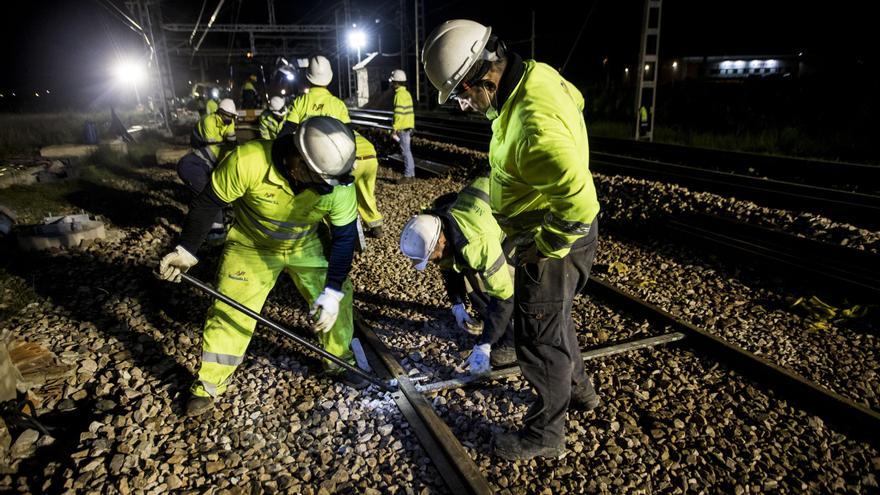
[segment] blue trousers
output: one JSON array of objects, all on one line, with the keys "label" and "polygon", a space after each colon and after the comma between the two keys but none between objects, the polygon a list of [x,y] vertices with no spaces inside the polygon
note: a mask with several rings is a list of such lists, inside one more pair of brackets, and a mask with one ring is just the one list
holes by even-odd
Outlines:
[{"label": "blue trousers", "polygon": [[414,177],[415,173],[415,168],[413,156],[411,150],[411,141],[412,129],[398,131],[398,133],[400,140],[401,153],[404,161],[404,168],[405,166],[404,175],[406,177]]}]

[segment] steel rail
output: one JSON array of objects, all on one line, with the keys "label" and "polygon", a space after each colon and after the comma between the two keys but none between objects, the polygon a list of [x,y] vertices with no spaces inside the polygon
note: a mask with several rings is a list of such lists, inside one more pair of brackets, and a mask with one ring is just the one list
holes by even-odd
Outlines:
[{"label": "steel rail", "polygon": [[591,276],[588,285],[590,293],[625,308],[654,322],[685,334],[688,338],[683,341],[698,351],[704,352],[725,363],[732,369],[773,390],[779,395],[846,431],[852,436],[866,440],[876,446],[880,446],[880,413],[832,391],[789,370],[676,317],[663,309],[643,300],[596,276]]},{"label": "steel rail", "polygon": [[[370,351],[381,363],[385,378],[398,381],[399,389],[391,395],[399,409],[415,432],[420,442],[451,492],[455,494],[489,494],[494,493],[485,477],[449,427],[437,414],[430,402],[417,389],[402,366],[371,328],[367,327],[356,315],[355,320],[356,330],[360,333],[362,342],[366,344],[365,350]],[[373,365],[373,369],[378,371],[377,367]]]}]

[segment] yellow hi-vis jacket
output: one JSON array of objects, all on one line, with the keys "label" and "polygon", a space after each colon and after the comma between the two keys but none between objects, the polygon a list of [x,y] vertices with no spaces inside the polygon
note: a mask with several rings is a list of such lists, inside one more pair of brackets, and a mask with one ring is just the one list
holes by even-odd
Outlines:
[{"label": "yellow hi-vis jacket", "polygon": [[286,120],[296,124],[300,124],[308,118],[316,116],[327,116],[335,118],[340,121],[347,124],[351,122],[347,108],[342,101],[334,96],[324,87],[311,87],[308,92],[300,96],[293,101]]},{"label": "yellow hi-vis jacket", "polygon": [[[335,186],[329,194],[321,195],[311,188],[295,194],[286,179],[272,166],[271,155],[272,141],[256,140],[236,148],[212,173],[211,181],[214,192],[222,201],[233,204],[235,222],[227,237],[227,243],[236,243],[245,246],[276,251],[321,252],[320,239],[316,234],[320,223],[326,216],[332,226],[346,226],[357,219],[355,187],[348,185]],[[326,259],[316,260],[326,266]]]},{"label": "yellow hi-vis jacket", "polygon": [[394,100],[393,130],[397,131],[415,128],[413,99],[411,95],[405,87],[400,86],[395,89]]},{"label": "yellow hi-vis jacket", "polygon": [[235,130],[234,121],[229,124],[224,124],[222,118],[216,112],[205,116],[197,123],[194,133],[192,144],[197,154],[211,166],[214,166],[223,159],[237,140]]},{"label": "yellow hi-vis jacket", "polygon": [[206,115],[209,115],[217,112],[218,106],[219,106],[217,101],[213,99],[209,99],[206,103],[205,108],[206,112],[205,110]]},{"label": "yellow hi-vis jacket", "polygon": [[511,298],[514,293],[514,288],[502,246],[504,234],[493,217],[489,205],[489,179],[481,176],[463,189],[449,210],[449,214],[455,222],[455,232],[447,232],[447,240],[453,243],[455,256],[450,260],[449,267],[459,273],[476,272],[484,282],[487,296],[504,300]]},{"label": "yellow hi-vis jacket", "polygon": [[277,118],[271,110],[267,109],[260,114],[259,121],[259,130],[261,139],[272,140],[277,138],[285,122],[286,117]]},{"label": "yellow hi-vis jacket", "polygon": [[519,244],[533,240],[543,255],[553,258],[561,258],[567,255],[574,242],[588,233],[589,227],[600,209],[594,184],[588,167],[589,153],[587,132],[583,115],[584,101],[582,94],[549,65],[528,60],[522,77],[492,122],[493,135],[490,144],[489,158],[491,166],[490,194],[492,209],[501,228]]}]

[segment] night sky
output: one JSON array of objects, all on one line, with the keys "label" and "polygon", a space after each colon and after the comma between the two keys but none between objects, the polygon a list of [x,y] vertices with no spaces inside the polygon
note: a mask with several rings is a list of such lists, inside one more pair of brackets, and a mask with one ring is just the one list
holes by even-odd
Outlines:
[{"label": "night sky", "polygon": [[[667,0],[664,4],[661,41],[661,57],[693,55],[778,55],[804,52],[809,56],[837,59],[846,64],[860,59],[862,64],[876,64],[876,40],[872,38],[874,16],[868,14],[867,2],[835,2],[836,9],[821,8],[812,2],[743,0],[735,2],[711,2],[692,0]],[[16,4],[16,14],[3,16],[4,69],[0,75],[0,90],[4,93],[51,89],[63,94],[96,95],[104,89],[115,53],[144,53],[136,35],[93,0],[71,1],[30,1]],[[589,78],[604,56],[624,64],[637,61],[643,3],[638,0],[601,0],[578,3],[546,2],[490,2],[426,0],[428,30],[444,20],[461,16],[492,25],[496,33],[509,42],[510,47],[528,56],[531,10],[537,11],[537,58],[559,68],[563,64],[586,18],[590,15],[564,74],[574,81]],[[354,19],[382,31],[384,51],[397,51],[398,33],[389,22],[373,23],[394,14],[400,0],[352,1]],[[278,23],[327,23],[332,17],[331,2],[275,0]],[[227,0],[217,22],[231,23],[238,10],[239,22],[267,22],[266,3],[260,0],[245,1]],[[170,21],[193,23],[203,2],[199,0],[163,2],[164,16]],[[225,47],[228,37],[224,35],[209,37],[205,46]],[[207,0],[207,11],[213,10],[219,0]],[[365,51],[376,50],[373,42]]]}]

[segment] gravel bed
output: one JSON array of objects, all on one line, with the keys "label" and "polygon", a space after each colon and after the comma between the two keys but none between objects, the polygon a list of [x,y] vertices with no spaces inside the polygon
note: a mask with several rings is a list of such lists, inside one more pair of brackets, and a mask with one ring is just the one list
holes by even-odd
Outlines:
[{"label": "gravel bed", "polygon": [[735,373],[683,350],[655,348],[589,362],[603,403],[591,413],[569,412],[567,423],[567,455],[559,460],[507,462],[490,454],[491,437],[494,432],[517,427],[534,395],[524,381],[516,379],[484,389],[448,391],[434,400],[437,408],[467,448],[498,493],[732,493],[868,493],[877,491],[880,452],[869,445],[851,440],[825,425],[820,418],[808,415],[746,383]]},{"label": "gravel bed", "polygon": [[685,320],[710,331],[730,342],[800,374],[840,394],[880,411],[880,339],[871,322],[851,321],[832,324],[827,331],[814,331],[807,326],[806,315],[793,311],[785,298],[798,292],[786,292],[763,281],[744,274],[720,260],[708,260],[706,255],[657,243],[642,245],[618,239],[605,233],[596,259],[599,264],[623,263],[627,270],[610,270],[605,275],[608,280]]},{"label": "gravel bed", "polygon": [[[53,429],[51,437],[14,427],[10,457],[0,462],[0,489],[24,493],[163,493],[171,490],[192,493],[443,493],[444,485],[391,399],[374,392],[359,392],[321,376],[318,359],[305,357],[292,343],[259,329],[245,361],[211,416],[198,420],[183,418],[183,406],[200,356],[200,337],[209,299],[186,287],[159,282],[149,274],[154,262],[164,253],[184,215],[174,171],[151,168],[132,171],[134,182],[107,183],[109,189],[126,191],[130,208],[94,200],[93,204],[115,233],[106,241],[84,249],[50,253],[4,253],[4,271],[21,279],[37,296],[20,311],[0,324],[3,340],[23,340],[44,346],[71,370],[60,382],[32,389],[29,397],[36,403],[40,420]],[[268,301],[266,313],[307,334],[297,318],[305,306],[290,281],[284,277]],[[193,274],[211,282],[219,249],[205,251]]]},{"label": "gravel bed", "polygon": [[[89,211],[106,217],[114,233],[109,240],[82,250],[16,256],[16,262],[0,265],[37,294],[34,302],[0,324],[2,337],[40,343],[73,369],[63,381],[31,391],[45,424],[59,428],[54,438],[13,430],[18,456],[0,475],[0,488],[26,492],[160,493],[171,490],[195,493],[444,493],[446,488],[391,400],[375,392],[356,393],[319,375],[319,363],[267,331],[259,331],[231,387],[210,418],[200,421],[181,418],[182,408],[200,353],[200,332],[209,300],[188,288],[160,283],[149,272],[179,230],[185,197],[173,171],[153,168],[132,171],[132,180],[107,186],[124,193],[126,209],[117,201],[90,201]],[[649,350],[590,363],[606,402],[594,413],[569,415],[570,455],[562,461],[506,463],[488,454],[490,435],[519,421],[533,392],[518,378],[480,390],[443,392],[434,402],[498,490],[516,493],[605,491],[643,493],[693,490],[726,493],[876,491],[880,457],[874,448],[843,438],[820,422],[753,388],[727,370],[683,351]],[[783,295],[687,251],[629,243],[603,232],[595,270],[644,297],[751,350],[770,356],[827,386],[877,407],[877,339],[839,327],[823,333],[805,332],[800,316],[783,305]],[[407,218],[440,194],[462,188],[461,178],[426,180],[404,185],[393,183],[396,174],[382,168],[377,188],[378,206],[387,219],[384,238],[368,240],[369,251],[357,255],[352,273],[358,311],[413,374],[437,381],[458,374],[475,339],[456,329],[437,268],[416,272],[398,250],[399,231]],[[585,297],[577,298],[574,315],[584,346],[663,332]],[[608,224],[626,223],[625,198],[650,197],[631,210],[680,200],[696,208],[712,198],[676,188],[651,197],[652,186],[597,176]],[[303,302],[285,276],[270,297],[264,313],[304,333]],[[193,274],[211,282],[219,250],[207,250]],[[853,246],[870,247],[870,237],[836,228],[824,230]],[[479,162],[480,154],[454,155],[463,165]],[[625,271],[605,269],[615,261],[628,267]]]}]

